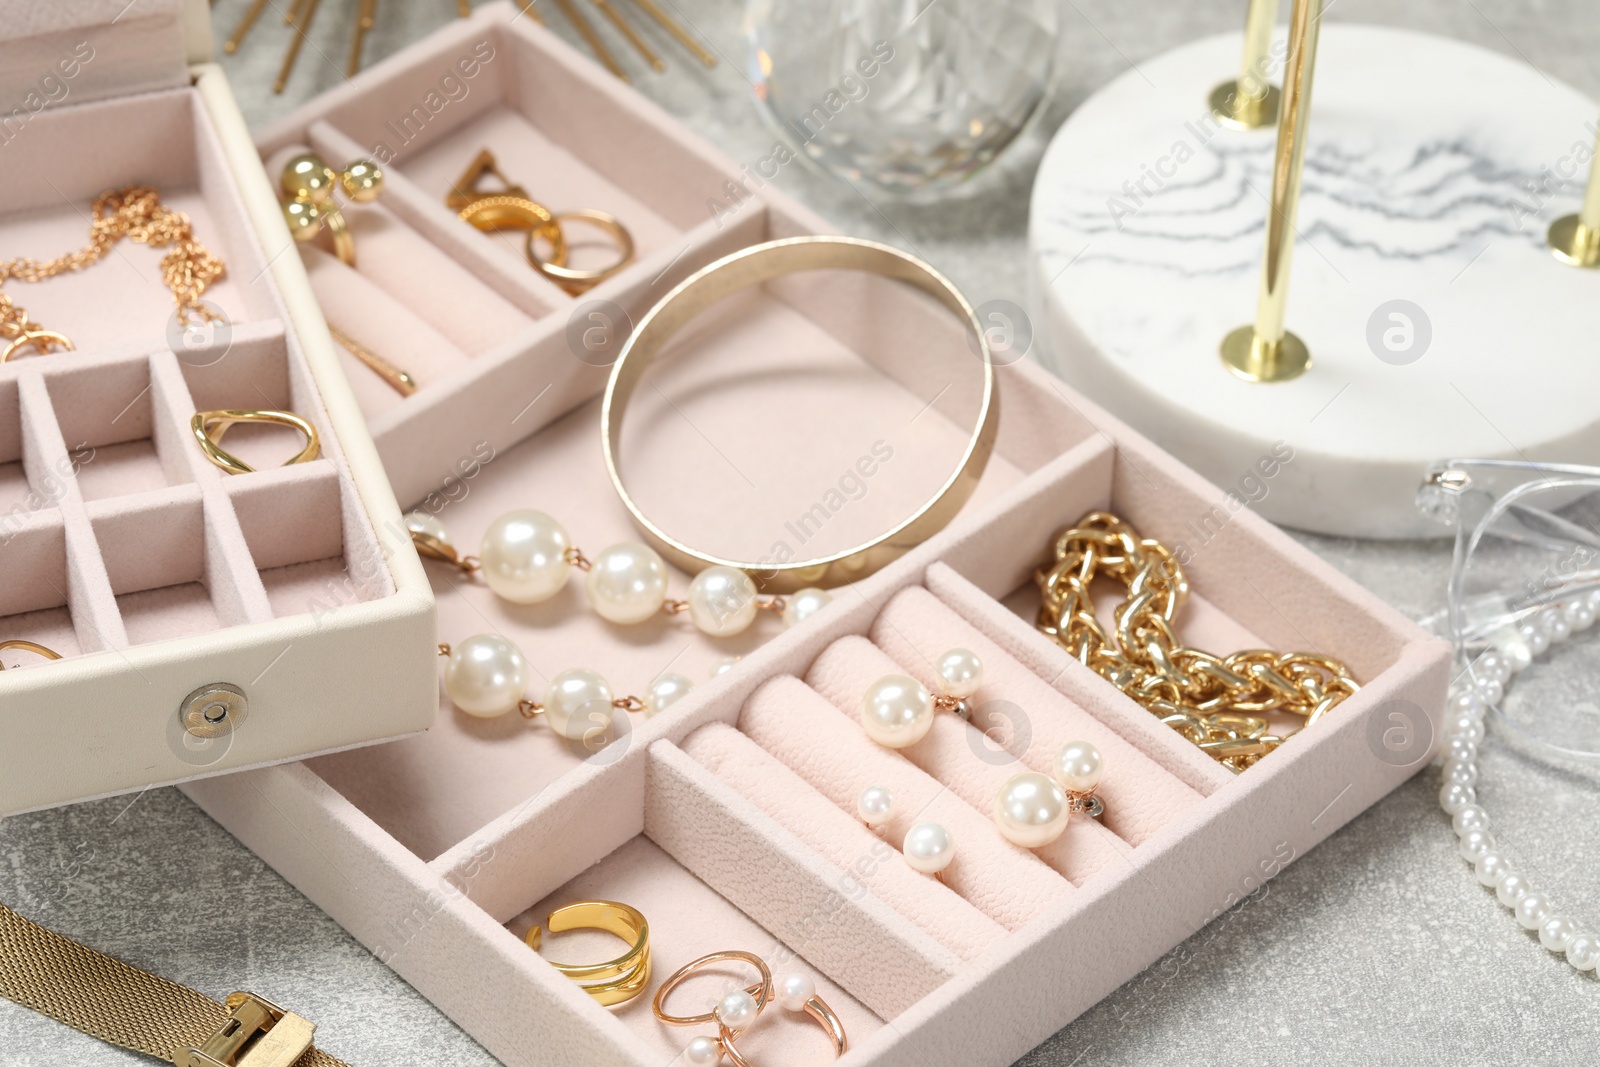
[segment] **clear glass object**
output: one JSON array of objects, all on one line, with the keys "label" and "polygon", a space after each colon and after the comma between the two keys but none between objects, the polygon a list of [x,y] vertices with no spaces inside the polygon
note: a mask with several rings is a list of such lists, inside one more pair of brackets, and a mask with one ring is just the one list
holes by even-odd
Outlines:
[{"label": "clear glass object", "polygon": [[1512,461],[1448,460],[1432,465],[1417,495],[1417,506],[1425,515],[1455,528],[1456,537],[1446,610],[1429,623],[1455,643],[1458,669],[1472,682],[1492,721],[1509,739],[1545,757],[1592,764],[1600,761],[1600,631],[1594,620],[1600,613],[1600,468]]},{"label": "clear glass object", "polygon": [[[787,148],[850,183],[905,197],[921,197],[964,181],[996,158],[1015,140],[1046,99],[1054,69],[1059,18],[1057,0],[747,0],[745,16],[752,79],[759,108]],[[787,159],[763,159],[763,178],[773,178]]]}]

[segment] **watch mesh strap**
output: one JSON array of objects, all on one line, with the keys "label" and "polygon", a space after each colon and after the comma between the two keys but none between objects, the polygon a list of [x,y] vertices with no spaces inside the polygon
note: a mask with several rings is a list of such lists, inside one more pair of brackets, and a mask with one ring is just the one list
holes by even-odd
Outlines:
[{"label": "watch mesh strap", "polygon": [[[42,927],[0,903],[0,995],[104,1041],[172,1062],[178,1052],[201,1046],[230,1019],[229,1008],[191,989],[141,970]],[[341,1061],[313,1047],[300,1058],[295,1067],[347,1067]]]}]

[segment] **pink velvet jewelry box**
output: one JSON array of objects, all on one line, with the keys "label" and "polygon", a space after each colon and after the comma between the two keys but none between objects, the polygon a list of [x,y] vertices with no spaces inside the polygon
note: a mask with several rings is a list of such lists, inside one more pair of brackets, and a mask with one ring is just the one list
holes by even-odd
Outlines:
[{"label": "pink velvet jewelry box", "polygon": [[[72,5],[0,4],[0,98],[18,105],[0,118],[0,242],[6,255],[52,259],[89,243],[91,201],[103,191],[142,183],[191,219],[195,237],[225,263],[226,273],[204,295],[226,320],[185,332],[160,274],[161,251],[125,239],[94,265],[36,283],[9,280],[5,292],[37,322],[72,339],[76,351],[18,355],[0,367],[0,640],[31,640],[62,654],[58,662],[8,650],[0,680],[0,815],[303,756],[413,732],[430,724],[436,705],[427,657],[433,643],[432,590],[407,540],[379,532],[401,529],[396,505],[298,263],[287,252],[290,240],[223,74],[201,60],[210,41],[204,1],[144,0],[138,5],[99,1]],[[204,457],[189,425],[197,410],[291,409],[319,431],[320,458],[277,468],[303,444],[282,427],[242,427],[227,435],[226,448],[260,470],[230,477]],[[239,690],[231,705],[195,692],[217,682]]]},{"label": "pink velvet jewelry box", "polygon": [[[443,708],[434,729],[404,741],[186,785],[188,794],[507,1064],[659,1067],[701,1032],[658,1024],[648,996],[670,971],[703,953],[739,948],[813,977],[851,1037],[844,1064],[992,1067],[1011,1062],[1370,805],[1425,763],[1443,707],[1449,650],[1223,493],[1035,366],[1000,367],[1000,441],[975,495],[952,526],[878,574],[840,590],[818,616],[782,633],[766,618],[737,640],[713,641],[677,618],[618,628],[588,612],[576,584],[544,605],[515,606],[433,564],[441,642],[493,630],[516,642],[543,679],[571,666],[593,667],[630,693],[667,668],[698,680],[691,694],[655,718],[617,721],[611,744],[589,751],[517,716],[484,721]],[[312,248],[305,257],[329,321],[418,376],[419,392],[403,399],[351,358],[345,364],[401,498],[437,516],[467,552],[495,516],[522,506],[552,512],[588,551],[637,536],[601,465],[597,395],[607,368],[568,332],[589,313],[638,315],[689,270],[743,244],[826,229],[782,194],[755,188],[724,213],[735,165],[506,4],[494,4],[362,74],[261,135],[268,166],[306,144],[341,162],[388,148],[389,187],[379,203],[355,212],[356,270]],[[954,465],[972,421],[979,367],[954,321],[922,296],[862,275],[821,271],[736,296],[698,319],[649,373],[623,439],[623,465],[644,510],[688,543],[743,557],[851,545],[920,504]],[[1319,651],[1345,660],[1364,687],[1326,720],[1236,777],[1034,630],[1034,575],[1057,531],[1093,509],[1109,509],[1181,553],[1195,592],[1179,623],[1187,641],[1219,653],[1255,646]],[[635,230],[642,259],[580,299],[570,298],[530,270],[518,246],[463,225],[442,204],[453,179],[486,146],[508,176],[555,209],[601,206]],[[593,896],[632,903],[650,920],[656,973],[644,997],[607,1011],[521,941],[555,906]],[[1005,843],[988,817],[997,788],[1011,773],[1043,766],[1070,739],[1092,740],[1107,757],[1102,820],[1077,819],[1060,842],[1032,854]],[[897,670],[931,680],[931,660],[953,645],[978,651],[987,668],[974,724],[942,715],[926,740],[898,753],[868,743],[853,710],[871,680]],[[823,1062],[826,1038],[774,1008],[740,1045],[758,1063]],[[958,843],[947,886],[910,871],[896,849],[913,813],[945,823]],[[869,783],[891,787],[906,814],[875,834],[854,817],[855,797]],[[545,952],[579,962],[615,951],[603,935],[546,936]],[[678,995],[688,1013],[750,977],[725,971],[692,981]],[[1263,456],[1262,479],[1293,458]]]}]

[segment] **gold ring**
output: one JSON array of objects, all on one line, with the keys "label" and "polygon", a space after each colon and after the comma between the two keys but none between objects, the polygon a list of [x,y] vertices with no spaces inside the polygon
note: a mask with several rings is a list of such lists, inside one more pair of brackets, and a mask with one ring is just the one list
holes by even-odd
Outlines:
[{"label": "gold ring", "polygon": [[[671,563],[692,575],[714,565],[746,571],[765,592],[784,593],[807,587],[830,588],[869,576],[945,527],[971,496],[993,450],[998,430],[999,400],[990,348],[974,309],[948,279],[922,260],[875,242],[836,236],[807,236],[763,243],[735,252],[699,270],[679,284],[647,313],[620,350],[605,392],[601,416],[602,442],[608,477],[647,541]],[[645,515],[627,489],[621,474],[619,455],[623,416],[644,373],[667,340],[702,309],[735,291],[794,271],[848,269],[874,272],[919,287],[959,317],[977,345],[983,373],[982,397],[977,422],[956,468],[926,503],[885,533],[868,542],[826,556],[781,563],[730,560],[700,551],[675,539]]]},{"label": "gold ring", "polygon": [[314,426],[304,419],[290,412],[271,410],[214,410],[195,413],[191,421],[191,429],[209,461],[229,474],[253,473],[255,469],[221,448],[220,443],[223,437],[232,426],[242,423],[280,425],[297,430],[306,440],[306,446],[282,465],[288,466],[316,459],[320,453],[319,437]]},{"label": "gold ring", "polygon": [[[555,910],[546,921],[552,933],[581,929],[594,929],[615,935],[630,943],[629,949],[618,958],[602,963],[585,965],[565,964],[546,959],[556,970],[579,984],[582,989],[600,1004],[610,1006],[631,1000],[643,992],[651,973],[651,959],[648,922],[638,910],[619,902],[596,900],[574,903]],[[542,928],[536,924],[526,933],[525,942],[536,952],[541,948]]]},{"label": "gold ring", "polygon": [[335,172],[316,153],[298,154],[287,162],[280,175],[280,190],[289,198],[281,203],[284,218],[296,242],[310,242],[325,226],[331,234],[335,252],[343,263],[353,268],[356,264],[354,241],[340,210],[333,200],[335,189],[341,189],[353,203],[368,203],[378,198],[383,189],[384,177],[382,169],[368,159],[351,162],[342,172]]},{"label": "gold ring", "polygon": [[524,229],[528,230],[530,245],[535,234],[543,235],[551,246],[551,262],[559,266],[566,262],[567,248],[564,234],[556,217],[543,205],[523,195],[499,194],[479,197],[458,209],[458,217],[484,232]]},{"label": "gold ring", "polygon": [[[800,1010],[817,1022],[829,1035],[835,1050],[835,1058],[843,1056],[848,1050],[848,1041],[842,1021],[835,1011],[818,995],[812,994],[805,1001]],[[737,1067],[752,1067],[750,1062],[737,1047],[735,1042],[739,1032],[732,1030],[719,1020],[718,1026],[719,1032],[717,1040],[730,1063]]]},{"label": "gold ring", "polygon": [[554,219],[559,230],[563,221],[581,219],[592,223],[608,232],[615,240],[618,250],[618,257],[615,262],[603,268],[580,269],[563,266],[565,247],[552,243],[552,255],[548,260],[538,255],[535,240],[541,231],[530,231],[526,243],[526,254],[535,269],[574,295],[583,292],[619,271],[633,261],[634,244],[630,233],[617,217],[596,209],[579,209],[554,214]]},{"label": "gold ring", "polygon": [[48,354],[51,348],[59,348],[69,351],[74,350],[74,346],[70,339],[63,334],[50,330],[25,330],[5,347],[0,353],[0,363],[5,363],[20,351],[31,348],[39,354]]},{"label": "gold ring", "polygon": [[692,961],[677,970],[659,988],[652,1005],[655,1016],[667,1025],[684,1026],[715,1022],[722,1026],[715,1011],[689,1016],[672,1016],[663,1009],[666,1000],[673,990],[697,970],[721,962],[745,962],[756,968],[760,975],[760,981],[746,987],[744,991],[755,999],[757,1015],[774,997],[773,975],[764,960],[750,952],[731,950],[708,954]]},{"label": "gold ring", "polygon": [[[0,651],[17,649],[33,653],[49,660],[59,660],[63,658],[60,654],[49,648],[35,642],[21,639],[12,639],[0,642]],[[0,662],[0,670],[6,670],[4,664]]]}]

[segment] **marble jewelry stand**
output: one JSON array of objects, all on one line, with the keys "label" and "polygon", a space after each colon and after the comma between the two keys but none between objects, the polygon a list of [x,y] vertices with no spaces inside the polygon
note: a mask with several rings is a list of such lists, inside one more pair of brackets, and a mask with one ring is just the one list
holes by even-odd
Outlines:
[{"label": "marble jewelry stand", "polygon": [[[1288,326],[1310,346],[1312,367],[1293,381],[1263,384],[1239,380],[1219,360],[1220,340],[1254,315],[1276,129],[1224,129],[1209,113],[1206,94],[1239,63],[1240,35],[1211,37],[1141,63],[1084,103],[1055,135],[1035,182],[1030,223],[1030,301],[1047,365],[1207,476],[1281,524],[1330,534],[1391,538],[1438,535],[1414,510],[1412,499],[1428,462],[1446,455],[1600,461],[1600,362],[1593,355],[1600,324],[1600,276],[1559,263],[1545,243],[1546,228],[1580,201],[1595,142],[1595,102],[1526,65],[1456,41],[1386,28],[1332,24],[1322,28],[1288,301]],[[1285,41],[1279,32],[1270,76],[1281,81]]]}]

